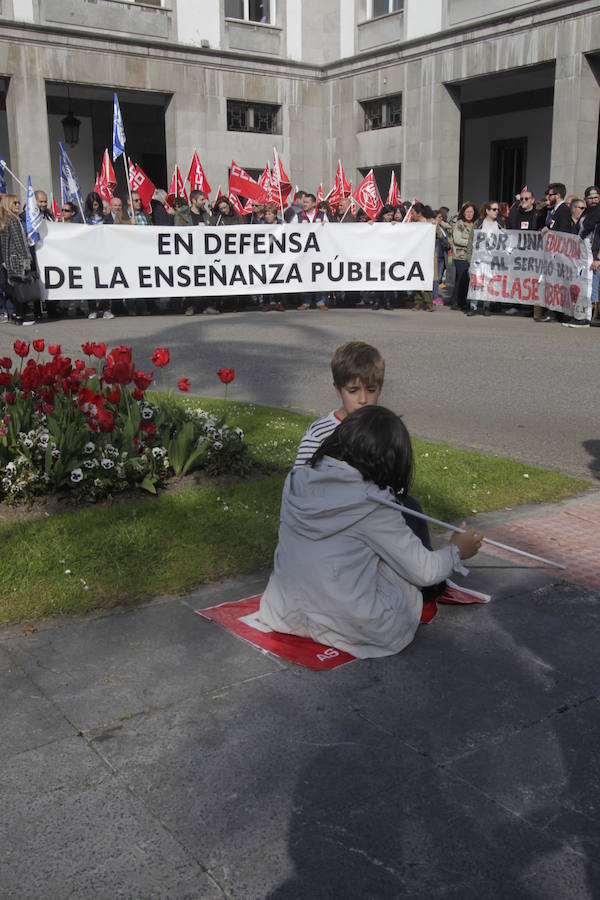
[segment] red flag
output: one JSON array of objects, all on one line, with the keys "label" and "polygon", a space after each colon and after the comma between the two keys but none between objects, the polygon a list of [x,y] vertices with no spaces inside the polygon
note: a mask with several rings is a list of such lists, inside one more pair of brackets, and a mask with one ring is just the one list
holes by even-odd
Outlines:
[{"label": "red flag", "polygon": [[336,189],[336,185],[334,185],[324,199],[328,202],[333,212],[337,212],[337,210],[341,201],[341,198]]},{"label": "red flag", "polygon": [[175,167],[168,191],[168,203],[172,206],[173,202],[176,197],[183,197],[188,204],[189,202],[188,197],[178,165],[175,165]]},{"label": "red flag", "polygon": [[317,190],[315,201],[315,208],[318,209],[318,205],[323,201],[323,189],[322,184],[320,184]]},{"label": "red flag", "polygon": [[413,209],[414,205],[418,202],[417,198],[414,198],[403,220],[403,223],[409,223],[412,221],[413,213]]},{"label": "red flag", "polygon": [[214,203],[222,196],[221,187],[220,183],[217,190],[217,192],[216,197]]},{"label": "red flag", "polygon": [[338,188],[343,198],[349,197],[352,192],[352,184],[346,178],[342,165],[341,160],[338,160],[338,168],[336,172],[335,186]]},{"label": "red flag", "polygon": [[276,147],[274,149],[274,155],[273,178],[277,193],[277,197],[279,200],[279,191],[281,191],[281,196],[283,201],[286,201],[288,196],[292,190],[292,186],[290,180],[283,167]]},{"label": "red flag", "polygon": [[389,189],[387,199],[387,204],[391,205],[396,206],[400,205],[401,201],[398,183],[395,174],[393,170],[392,170]]},{"label": "red flag", "polygon": [[239,216],[243,218],[246,213],[240,202],[239,196],[230,193],[228,198],[232,206]]},{"label": "red flag", "polygon": [[268,193],[244,170],[233,161],[232,161],[229,178],[229,194],[241,195],[245,198],[255,200],[259,202],[264,203],[269,201]]},{"label": "red flag", "polygon": [[359,186],[353,193],[352,196],[358,204],[367,214],[372,220],[376,219],[381,211],[383,204],[374,177],[373,169],[371,169]]},{"label": "red flag", "polygon": [[268,202],[279,205],[279,198],[277,186],[275,183],[268,162],[265,169],[258,179],[258,183],[267,193],[269,198]]},{"label": "red flag", "polygon": [[54,197],[53,193],[51,193],[51,202],[50,207],[55,221],[62,221],[61,210],[56,201]]},{"label": "red flag", "polygon": [[147,213],[151,214],[151,200],[155,191],[155,186],[141,168],[130,159],[129,162],[129,182],[131,190],[139,194],[142,201],[142,205]]},{"label": "red flag", "polygon": [[201,190],[207,197],[210,195],[211,189],[206,177],[197,152],[195,150],[187,177],[191,190]]},{"label": "red flag", "polygon": [[105,149],[100,174],[100,182],[107,186],[110,195],[108,199],[112,197],[117,184],[116,178],[108,149]]}]

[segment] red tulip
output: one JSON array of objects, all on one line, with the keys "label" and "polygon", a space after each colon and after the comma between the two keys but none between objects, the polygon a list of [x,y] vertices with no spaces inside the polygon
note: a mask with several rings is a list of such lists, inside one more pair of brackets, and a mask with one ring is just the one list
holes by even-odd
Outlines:
[{"label": "red tulip", "polygon": [[[100,341],[97,345],[94,341],[92,344],[92,355],[98,357],[98,359],[102,359],[106,354],[106,345],[104,341]],[[124,350],[128,349],[127,347],[119,347],[120,350]],[[129,358],[131,359],[131,350],[129,347]],[[85,353],[85,349],[83,352]]]},{"label": "red tulip", "polygon": [[32,341],[33,349],[38,353],[44,352],[45,347],[45,343],[44,339],[36,339]]},{"label": "red tulip", "polygon": [[84,355],[89,356],[93,355],[93,346],[92,342],[87,341],[89,342],[86,342],[81,345],[82,351]]},{"label": "red tulip", "polygon": [[108,433],[114,429],[115,422],[114,417],[110,412],[104,409],[98,409],[95,418],[96,423],[100,431]]},{"label": "red tulip", "polygon": [[85,361],[79,359],[75,361],[74,365],[74,369],[78,372],[84,372],[82,371],[86,368]]},{"label": "red tulip", "polygon": [[14,351],[18,356],[22,358],[26,357],[29,353],[30,345],[24,341],[17,339],[14,343],[13,347]]},{"label": "red tulip", "polygon": [[152,383],[153,377],[153,372],[146,374],[139,369],[134,375],[133,380],[136,386],[140,391],[144,391],[148,389]]},{"label": "red tulip", "polygon": [[124,346],[120,346],[113,349],[106,358],[106,364],[103,370],[103,377],[106,382],[110,384],[119,384],[124,385],[129,383],[133,378],[135,370],[134,364],[131,359],[132,349]]},{"label": "red tulip", "polygon": [[4,396],[5,396],[5,400],[8,405],[14,405],[16,401],[16,394],[7,392]]},{"label": "red tulip", "polygon": [[3,368],[8,370],[11,369],[12,365],[12,359],[8,357],[4,357],[0,358],[0,368]]},{"label": "red tulip", "polygon": [[157,366],[161,368],[169,364],[170,358],[170,351],[166,348],[156,348],[152,356],[152,362]]},{"label": "red tulip", "polygon": [[[61,348],[60,344],[55,344],[57,345],[49,345],[48,348],[48,352],[51,356],[55,357],[60,355],[61,353]],[[34,343],[34,347],[35,349],[35,345]]]},{"label": "red tulip", "polygon": [[132,392],[132,396],[134,400],[139,401],[143,400],[144,398],[144,394],[142,390],[138,388],[135,388]]},{"label": "red tulip", "polygon": [[156,426],[154,423],[142,420],[140,425],[140,429],[147,435],[152,435],[156,430]]},{"label": "red tulip", "polygon": [[110,403],[116,406],[119,406],[121,398],[121,388],[117,385],[107,394],[107,398]]},{"label": "red tulip", "polygon": [[228,368],[222,368],[217,371],[217,374],[222,382],[225,384],[229,384],[234,380],[235,376],[235,370]]},{"label": "red tulip", "polygon": [[190,389],[190,384],[189,379],[184,377],[178,381],[178,387],[180,391],[188,393]]},{"label": "red tulip", "polygon": [[0,386],[9,387],[12,382],[12,376],[7,372],[0,372]]}]

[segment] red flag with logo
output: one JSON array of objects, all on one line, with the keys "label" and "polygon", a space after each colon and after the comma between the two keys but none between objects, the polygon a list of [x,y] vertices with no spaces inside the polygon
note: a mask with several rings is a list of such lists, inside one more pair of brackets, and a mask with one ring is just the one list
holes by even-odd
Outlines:
[{"label": "red flag with logo", "polygon": [[268,202],[279,205],[279,199],[277,186],[274,182],[274,179],[269,166],[268,162],[265,169],[258,179],[258,183],[266,192],[269,198]]},{"label": "red flag with logo", "polygon": [[281,162],[277,149],[278,148],[274,148],[273,184],[274,183],[277,195],[277,200],[279,200],[279,192],[280,190],[282,199],[284,203],[291,192],[292,186],[289,177],[286,173]]},{"label": "red flag with logo", "polygon": [[151,214],[151,201],[155,191],[155,186],[141,168],[130,159],[129,162],[129,181],[131,190],[139,194],[143,206],[147,213]]},{"label": "red flag with logo", "polygon": [[352,195],[358,204],[367,214],[372,220],[376,219],[381,211],[383,204],[374,177],[373,169],[372,168]]},{"label": "red flag with logo", "polygon": [[172,206],[173,202],[176,197],[183,197],[188,204],[189,202],[188,197],[178,165],[176,164],[170,184],[168,194],[168,203]]},{"label": "red flag with logo", "polygon": [[392,170],[390,181],[390,185],[387,198],[387,204],[391,205],[396,206],[400,205],[401,201],[400,193],[398,183],[394,171]]},{"label": "red flag with logo", "polygon": [[335,185],[339,190],[343,198],[349,197],[352,192],[352,184],[346,178],[342,165],[341,160],[338,160],[338,167],[336,173]]},{"label": "red flag with logo", "polygon": [[[247,209],[242,206],[239,196],[230,193],[228,198],[233,208],[238,214],[242,218],[246,215]],[[247,201],[250,207],[249,211],[252,211],[251,201]]]},{"label": "red flag with logo", "polygon": [[211,191],[211,187],[206,177],[197,152],[195,150],[186,180],[190,183],[190,190],[198,190],[203,192],[208,197]]},{"label": "red flag with logo", "polygon": [[249,174],[232,160],[230,171],[229,180],[229,193],[237,195],[263,203],[268,202],[269,200],[268,194]]}]

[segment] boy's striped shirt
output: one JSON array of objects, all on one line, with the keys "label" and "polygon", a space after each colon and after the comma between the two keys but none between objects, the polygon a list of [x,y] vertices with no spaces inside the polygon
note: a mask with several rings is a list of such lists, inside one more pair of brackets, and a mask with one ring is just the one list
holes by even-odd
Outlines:
[{"label": "boy's striped shirt", "polygon": [[330,413],[314,422],[309,426],[302,439],[299,446],[296,459],[294,464],[294,468],[305,464],[311,460],[313,455],[323,442],[338,426],[342,421],[337,415],[335,411],[331,411]]}]

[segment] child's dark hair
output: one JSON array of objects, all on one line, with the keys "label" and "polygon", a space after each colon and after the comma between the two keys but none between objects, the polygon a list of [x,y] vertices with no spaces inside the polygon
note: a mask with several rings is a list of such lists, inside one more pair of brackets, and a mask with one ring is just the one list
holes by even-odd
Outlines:
[{"label": "child's dark hair", "polygon": [[367,406],[356,411],[346,418],[324,442],[314,454],[310,464],[314,467],[325,455],[348,463],[358,470],[364,479],[384,489],[389,487],[397,494],[407,495],[412,476],[413,458],[410,436],[400,416],[383,407],[377,406]]},{"label": "child's dark hair", "polygon": [[374,347],[362,341],[352,341],[339,346],[334,353],[331,363],[331,367],[334,384],[339,390],[358,378],[361,383],[366,386],[376,385],[380,389],[383,385],[385,370],[385,362],[379,351]]}]

